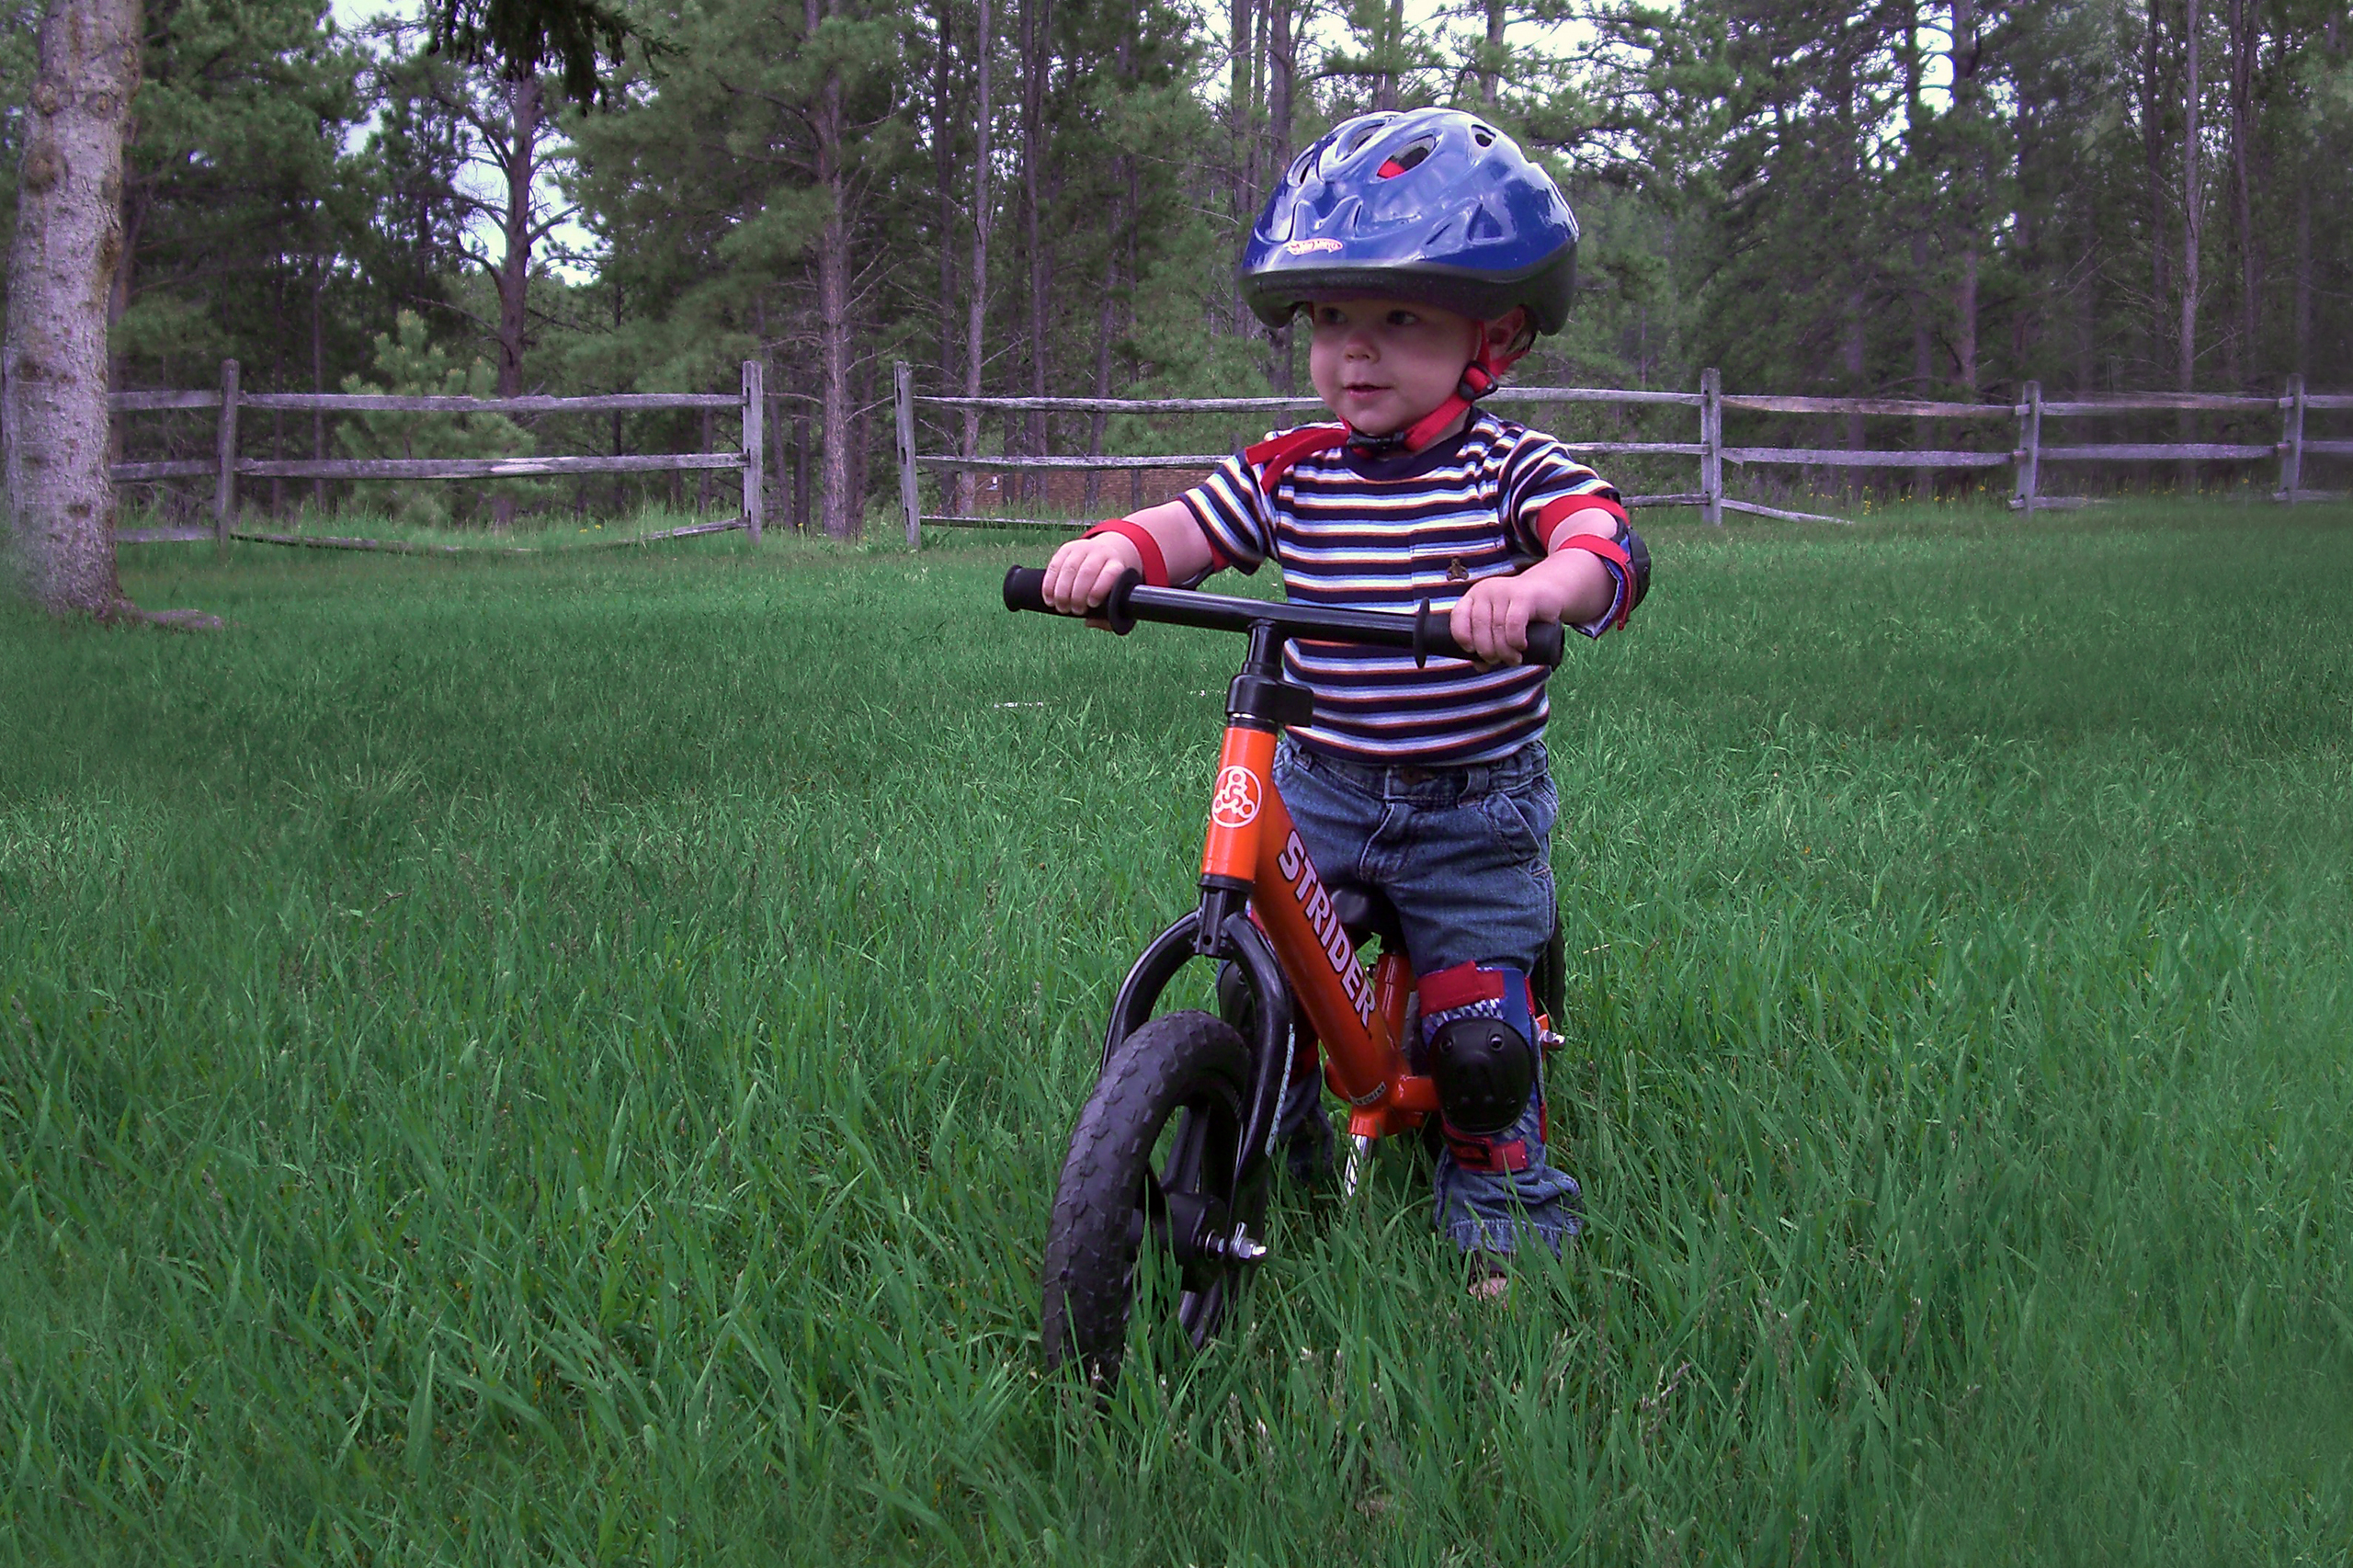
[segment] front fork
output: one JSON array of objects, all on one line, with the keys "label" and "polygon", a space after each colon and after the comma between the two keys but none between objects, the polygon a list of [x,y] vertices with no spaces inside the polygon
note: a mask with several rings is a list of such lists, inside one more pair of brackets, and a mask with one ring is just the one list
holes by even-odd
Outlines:
[{"label": "front fork", "polygon": [[[1103,1057],[1105,1064],[1126,1038],[1152,1017],[1157,1001],[1177,971],[1197,956],[1234,963],[1248,983],[1254,1004],[1245,1034],[1250,1062],[1244,1135],[1237,1148],[1233,1188],[1238,1194],[1264,1176],[1290,1064],[1294,1011],[1289,986],[1267,938],[1244,911],[1221,915],[1206,893],[1202,908],[1188,913],[1153,940],[1132,966],[1115,997],[1107,1028]],[[1204,915],[1220,915],[1213,935],[1203,938]]]}]

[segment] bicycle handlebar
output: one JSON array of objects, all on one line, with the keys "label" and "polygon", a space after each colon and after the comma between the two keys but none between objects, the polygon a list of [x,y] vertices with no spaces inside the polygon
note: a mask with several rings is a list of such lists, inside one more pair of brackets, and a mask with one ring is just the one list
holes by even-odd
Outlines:
[{"label": "bicycle handlebar", "polygon": [[[1414,614],[1324,608],[1144,585],[1139,574],[1130,571],[1113,587],[1103,605],[1087,615],[1103,620],[1123,636],[1141,619],[1220,631],[1248,631],[1253,625],[1267,624],[1283,638],[1364,644],[1409,651],[1420,665],[1432,655],[1476,662],[1478,656],[1454,642],[1445,617],[1433,611],[1427,598]],[[1017,566],[1007,572],[1002,593],[1007,610],[1063,615],[1043,601],[1044,571]],[[1535,622],[1529,625],[1524,662],[1549,669],[1558,667],[1564,649],[1563,631],[1558,622]]]}]

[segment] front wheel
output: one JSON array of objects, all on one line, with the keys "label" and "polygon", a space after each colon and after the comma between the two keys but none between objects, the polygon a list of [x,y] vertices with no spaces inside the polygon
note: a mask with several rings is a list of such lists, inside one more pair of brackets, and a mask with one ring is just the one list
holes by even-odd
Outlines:
[{"label": "front wheel", "polygon": [[1138,1283],[1138,1263],[1147,1236],[1170,1267],[1175,1317],[1196,1348],[1214,1335],[1261,1231],[1266,1193],[1262,1172],[1237,1187],[1234,1176],[1247,1112],[1248,1049],[1234,1028],[1205,1012],[1183,1011],[1154,1018],[1131,1033],[1110,1057],[1075,1126],[1056,1193],[1043,1269],[1043,1349],[1050,1368],[1076,1358],[1093,1383],[1106,1391],[1117,1381]]}]

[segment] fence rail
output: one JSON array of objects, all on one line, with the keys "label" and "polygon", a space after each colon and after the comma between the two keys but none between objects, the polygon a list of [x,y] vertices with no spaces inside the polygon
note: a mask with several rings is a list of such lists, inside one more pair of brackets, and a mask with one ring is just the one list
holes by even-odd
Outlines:
[{"label": "fence rail", "polygon": [[[120,483],[210,477],[216,481],[211,529],[145,529],[137,537],[148,540],[211,538],[223,546],[233,538],[272,543],[312,543],[312,537],[242,532],[234,528],[240,478],[338,480],[473,480],[604,473],[740,470],[743,474],[743,517],[725,525],[696,525],[691,533],[740,526],[758,543],[765,518],[763,472],[765,395],[763,366],[756,360],[744,361],[739,393],[635,393],[512,398],[403,394],[242,392],[238,361],[223,360],[220,390],[111,392],[108,410],[116,415],[179,410],[218,410],[212,457],[113,464],[109,477]],[[477,413],[516,416],[690,410],[735,413],[741,419],[741,441],[735,451],[487,458],[311,459],[249,458],[239,455],[239,416],[247,410],[313,413]],[[369,541],[336,540],[330,548],[376,547]]]},{"label": "fence rail", "polygon": [[[1590,403],[1683,406],[1699,411],[1698,442],[1623,441],[1564,443],[1572,453],[1697,458],[1699,473],[1697,492],[1627,497],[1629,506],[1695,506],[1710,524],[1721,525],[1725,510],[1789,520],[1847,523],[1846,518],[1775,507],[1726,494],[1723,463],[1854,469],[2015,470],[2011,507],[2028,514],[2091,505],[2086,497],[2045,495],[2040,492],[2041,464],[2127,461],[2279,461],[2279,482],[2272,499],[2289,504],[2334,496],[2303,484],[2304,460],[2311,457],[2353,457],[2353,439],[2311,439],[2304,433],[2308,412],[2353,410],[2353,394],[2312,394],[2295,376],[2279,398],[2164,392],[2044,402],[2039,383],[2029,382],[2016,403],[1966,403],[1869,397],[1847,398],[1722,392],[1719,370],[1711,368],[1697,392],[1597,388],[1518,387],[1500,389],[1487,400],[1498,403]],[[909,365],[900,361],[894,374],[900,494],[909,543],[919,543],[923,523],[949,528],[1084,527],[1065,520],[921,511],[921,471],[1026,472],[1199,470],[1225,461],[1225,454],[1031,456],[922,452],[917,449],[915,408],[1026,412],[1190,414],[1321,410],[1313,397],[1152,398],[918,396]],[[1725,412],[2018,422],[2015,442],[1994,449],[1741,447],[1724,445],[1722,419]],[[2276,443],[2164,442],[2044,444],[2043,420],[2166,412],[2282,414],[2282,437]]]},{"label": "fence rail", "polygon": [[[1567,442],[1573,454],[1697,459],[1697,490],[1626,498],[1631,506],[1690,506],[1719,526],[1726,510],[1785,519],[1845,522],[1849,519],[1777,507],[1726,494],[1722,465],[1857,469],[2016,470],[2011,507],[2027,513],[2086,505],[2086,498],[2041,494],[2043,463],[2279,461],[2275,501],[2292,503],[2332,496],[2305,483],[2308,458],[2353,458],[2353,439],[2308,437],[2309,414],[2353,411],[2353,394],[2312,394],[2293,377],[2279,398],[2161,392],[2047,401],[2030,381],[2018,403],[1962,403],[1872,397],[1838,398],[1722,392],[1718,370],[1706,369],[1698,391],[1508,386],[1491,395],[1492,403],[1687,407],[1698,412],[1699,440]],[[290,540],[295,537],[240,533],[233,528],[240,479],[474,480],[627,472],[742,471],[743,526],[756,543],[764,524],[765,390],[760,362],[744,362],[740,392],[500,397],[312,392],[243,392],[237,361],[222,361],[220,389],[125,392],[109,396],[111,412],[216,411],[212,456],[115,464],[110,475],[121,483],[213,478],[212,528],[147,530],[153,537]],[[693,410],[736,414],[743,432],[734,451],[494,458],[290,459],[245,457],[239,452],[240,414],[260,412],[438,414],[477,413],[517,416]],[[920,472],[1201,470],[1225,460],[1226,454],[1026,456],[919,451],[915,407],[1008,413],[1193,414],[1321,411],[1314,397],[1153,398],[916,396],[908,364],[894,369],[894,415],[901,505],[910,542],[919,542],[921,527],[1081,527],[1068,521],[921,511]],[[2018,422],[2015,440],[1998,449],[1891,449],[1726,445],[1722,423],[1725,413]],[[2280,414],[2281,439],[2274,443],[2177,441],[2045,444],[2043,420],[2162,413]]]}]

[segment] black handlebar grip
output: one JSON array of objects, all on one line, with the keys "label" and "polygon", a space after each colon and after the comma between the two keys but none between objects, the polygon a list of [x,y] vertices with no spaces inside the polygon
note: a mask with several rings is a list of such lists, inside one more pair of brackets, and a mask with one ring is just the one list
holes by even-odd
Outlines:
[{"label": "black handlebar grip", "polygon": [[1041,597],[1045,573],[1042,569],[1016,566],[1008,570],[1003,586],[1004,602],[1009,611],[1029,611],[1041,613],[1054,613]]},{"label": "black handlebar grip", "polygon": [[[1429,599],[1421,599],[1413,619],[1414,634],[1413,650],[1416,665],[1423,666],[1433,651],[1449,656],[1469,658],[1472,656],[1454,642],[1444,620],[1433,609]],[[1528,626],[1522,662],[1550,669],[1557,668],[1563,657],[1565,640],[1561,623],[1551,621],[1533,621]]]},{"label": "black handlebar grip", "polygon": [[[1042,587],[1046,574],[1043,570],[1016,566],[1008,570],[1003,587],[1003,597],[1008,610],[1063,615],[1043,599]],[[1135,619],[1129,608],[1129,596],[1142,581],[1141,574],[1130,569],[1114,583],[1102,604],[1086,613],[1085,619],[1103,623],[1122,637],[1133,629]]]}]

